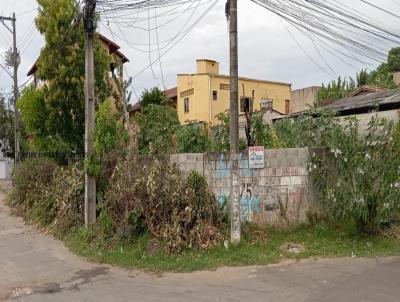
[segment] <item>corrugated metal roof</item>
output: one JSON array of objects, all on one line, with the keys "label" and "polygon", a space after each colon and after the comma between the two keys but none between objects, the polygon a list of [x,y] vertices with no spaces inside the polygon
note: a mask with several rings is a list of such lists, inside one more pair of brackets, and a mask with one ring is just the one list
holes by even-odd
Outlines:
[{"label": "corrugated metal roof", "polygon": [[376,107],[380,105],[389,104],[400,103],[400,89],[392,89],[394,90],[389,90],[374,92],[370,92],[355,96],[350,97],[346,97],[336,101],[322,108],[331,109],[340,112],[350,110],[365,108],[371,108]]},{"label": "corrugated metal roof", "polygon": [[[378,108],[383,106],[387,106],[400,107],[400,88],[398,89],[390,89],[382,91],[376,91],[372,92],[365,89],[364,88],[363,93],[355,96],[349,96],[338,100],[326,106],[317,108],[313,115],[317,116],[321,112],[325,110],[332,110],[343,114],[341,115],[346,115],[346,112],[365,111],[371,109]],[[295,118],[301,116],[309,111],[302,111],[279,117],[272,119],[275,120],[290,118]]]}]

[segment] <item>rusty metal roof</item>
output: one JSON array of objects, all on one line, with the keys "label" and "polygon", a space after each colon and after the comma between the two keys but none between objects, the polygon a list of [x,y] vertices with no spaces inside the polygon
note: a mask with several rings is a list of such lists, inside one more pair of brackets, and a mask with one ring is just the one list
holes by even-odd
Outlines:
[{"label": "rusty metal roof", "polygon": [[340,112],[364,108],[374,108],[379,106],[400,103],[400,89],[394,89],[390,90],[364,93],[360,95],[345,97],[321,108],[331,109]]},{"label": "rusty metal roof", "polygon": [[[377,91],[369,91],[364,89],[362,94],[345,97],[325,106],[316,108],[312,115],[317,116],[323,111],[328,109],[329,110],[335,111],[340,115],[345,116],[345,115],[369,112],[369,111],[377,109],[378,111],[382,111],[400,108],[400,88],[396,89],[386,89],[388,90],[377,89]],[[280,117],[273,118],[273,120],[277,120],[289,118],[295,118],[310,112],[307,109],[306,111],[298,112]]]}]

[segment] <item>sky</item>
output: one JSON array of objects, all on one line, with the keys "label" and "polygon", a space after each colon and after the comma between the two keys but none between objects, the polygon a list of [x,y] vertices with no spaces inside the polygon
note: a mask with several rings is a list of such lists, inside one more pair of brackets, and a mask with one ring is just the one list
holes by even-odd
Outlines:
[{"label": "sky", "polygon": [[[147,45],[149,40],[156,47],[157,36],[161,44],[178,33],[187,20],[196,20],[205,10],[204,6],[193,15],[189,12],[180,16],[157,31],[148,31],[120,23],[116,25],[114,16],[103,17],[98,30],[121,46],[121,50],[131,61],[125,65],[127,74],[134,77],[131,88],[134,92],[132,96],[132,103],[136,102],[143,90],[156,86],[170,88],[176,86],[176,75],[183,73],[196,73],[196,59],[204,58],[219,61],[222,74],[229,74],[229,46],[228,25],[224,13],[225,0],[220,0],[191,31],[161,58],[161,67],[158,61],[154,63],[152,69],[148,68],[149,62],[158,59],[158,51],[155,47],[149,56]],[[241,76],[290,83],[294,89],[317,85],[328,82],[338,76],[354,76],[356,72],[363,68],[374,68],[378,63],[372,63],[367,66],[353,61],[351,67],[328,53],[322,53],[323,60],[319,55],[312,42],[294,29],[287,25],[278,17],[248,0],[239,0],[238,14],[239,18],[239,72]],[[0,15],[10,17],[14,11],[17,17],[17,45],[21,53],[21,64],[19,70],[19,86],[28,81],[26,74],[37,58],[44,43],[43,39],[34,27],[34,19],[37,13],[37,0],[0,0]],[[358,0],[348,0],[346,4],[368,14],[378,22],[396,30],[400,29],[400,19],[376,10]],[[5,52],[12,44],[12,36],[0,22],[0,61],[3,65]],[[395,14],[400,16],[400,0],[370,0],[370,2],[380,6]],[[0,89],[9,94],[12,88],[12,79],[0,68]],[[314,62],[307,57],[304,52],[313,58]],[[144,12],[143,20],[146,20],[146,14],[150,12]],[[163,24],[160,17],[158,25]],[[149,24],[142,24],[145,28]],[[331,67],[335,74],[330,72]],[[135,12],[128,13],[133,16]]]}]

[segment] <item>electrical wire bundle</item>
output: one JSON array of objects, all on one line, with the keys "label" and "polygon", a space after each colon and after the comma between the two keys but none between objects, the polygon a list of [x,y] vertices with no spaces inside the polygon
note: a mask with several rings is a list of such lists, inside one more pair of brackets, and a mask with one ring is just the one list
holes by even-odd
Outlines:
[{"label": "electrical wire bundle", "polygon": [[[289,24],[307,37],[311,39],[314,44],[331,53],[335,53],[340,59],[348,59],[365,64],[369,64],[364,59],[380,63],[386,60],[388,48],[400,45],[400,35],[391,29],[362,12],[353,8],[347,4],[339,0],[250,0],[280,17]],[[385,12],[389,15],[396,16],[395,14],[375,5],[372,5],[376,9]],[[366,4],[371,6],[369,2],[361,0]]]}]

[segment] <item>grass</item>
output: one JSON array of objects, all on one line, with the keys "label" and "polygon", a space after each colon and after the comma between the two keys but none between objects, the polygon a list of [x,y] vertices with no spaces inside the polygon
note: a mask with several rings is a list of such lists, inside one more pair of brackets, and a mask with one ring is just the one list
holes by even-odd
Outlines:
[{"label": "grass", "polygon": [[[393,240],[383,237],[360,237],[352,234],[350,230],[330,225],[319,225],[315,226],[302,226],[295,229],[282,231],[270,228],[262,230],[258,229],[253,226],[244,227],[242,242],[236,246],[230,246],[227,250],[222,243],[207,251],[189,250],[182,256],[167,256],[162,249],[151,255],[146,252],[150,237],[145,235],[130,243],[124,243],[110,247],[102,243],[92,243],[90,238],[93,238],[93,230],[80,229],[74,232],[65,239],[66,245],[74,252],[93,261],[115,265],[126,268],[139,268],[148,270],[163,271],[186,272],[209,269],[214,269],[223,266],[263,265],[280,262],[285,259],[301,259],[313,257],[348,257],[352,256],[363,257],[390,256],[400,256],[400,241]],[[281,249],[281,245],[292,243],[302,244],[305,248],[304,252],[297,254],[292,254]]]}]

